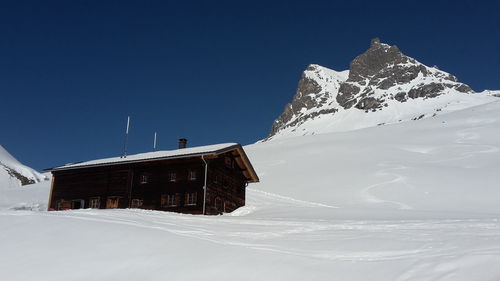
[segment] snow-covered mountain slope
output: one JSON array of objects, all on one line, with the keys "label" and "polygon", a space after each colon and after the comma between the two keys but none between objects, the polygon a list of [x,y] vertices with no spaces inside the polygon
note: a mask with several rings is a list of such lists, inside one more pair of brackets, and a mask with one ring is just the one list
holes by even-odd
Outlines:
[{"label": "snow-covered mountain slope", "polygon": [[314,280],[477,281],[500,280],[500,213],[498,175],[500,163],[500,101],[486,104],[413,122],[407,122],[352,131],[283,139],[251,145],[245,148],[262,182],[248,186],[246,206],[226,215],[205,217],[144,210],[79,210],[59,212],[14,211],[15,201],[46,204],[50,184],[46,182],[33,189],[17,188],[8,205],[0,202],[0,260],[1,280],[155,280],[163,278],[174,280],[232,280],[237,276],[239,280]]},{"label": "snow-covered mountain slope", "polygon": [[459,217],[489,214],[500,215],[500,190],[497,179],[500,162],[500,100],[490,103],[421,120],[417,122],[406,122],[384,126],[371,127],[360,130],[283,139],[246,146],[247,153],[251,156],[262,183],[253,186],[257,189],[336,207],[332,213],[344,215],[349,212],[349,217],[370,218],[391,216],[426,217],[425,211],[433,217],[440,213]]},{"label": "snow-covered mountain slope", "polygon": [[45,180],[46,177],[33,169],[26,166],[22,164],[0,145],[0,189],[10,188],[14,187],[18,187],[22,185],[26,185],[31,184]]},{"label": "snow-covered mountain slope", "polygon": [[274,122],[267,140],[289,137],[350,130],[425,118],[489,102],[495,99],[495,95],[499,95],[500,91],[485,91],[477,94],[468,86],[459,82],[455,76],[433,67],[429,67],[404,54],[395,46],[389,46],[374,38],[369,49],[351,62],[349,71],[337,72],[318,65],[310,65],[304,72],[299,82],[298,88],[292,102],[286,106],[284,111]]}]

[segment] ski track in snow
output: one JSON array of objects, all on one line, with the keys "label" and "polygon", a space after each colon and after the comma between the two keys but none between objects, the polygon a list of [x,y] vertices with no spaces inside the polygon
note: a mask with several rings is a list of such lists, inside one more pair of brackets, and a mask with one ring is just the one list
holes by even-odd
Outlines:
[{"label": "ski track in snow", "polygon": [[481,140],[481,135],[476,131],[482,127],[475,127],[473,128],[469,128],[460,130],[456,132],[457,138],[454,143],[461,146],[465,146],[476,149],[475,151],[471,151],[461,152],[459,156],[436,161],[432,161],[432,163],[439,163],[455,161],[460,160],[465,160],[474,156],[478,154],[489,153],[496,153],[500,151],[499,147],[491,145],[481,144],[474,140]]},{"label": "ski track in snow", "polygon": [[455,141],[457,144],[461,144],[470,145],[474,147],[484,147],[487,149],[481,149],[476,151],[463,153],[464,157],[468,157],[481,153],[495,153],[499,151],[500,151],[500,149],[496,146],[490,145],[480,144],[476,142],[471,142],[474,140],[479,140],[481,137],[480,133],[476,132],[479,128],[477,126],[476,128],[472,128],[460,130],[456,134],[460,137]]},{"label": "ski track in snow", "polygon": [[321,203],[314,202],[296,199],[289,197],[276,194],[259,190],[250,188],[247,188],[247,191],[257,193],[264,196],[273,201],[279,201],[303,207],[315,207],[334,208],[338,208],[337,206],[333,206]]},{"label": "ski track in snow", "polygon": [[[500,235],[500,225],[496,219],[482,220],[382,221],[308,221],[256,219],[243,219],[239,217],[214,217],[202,218],[188,215],[166,214],[155,211],[129,210],[109,211],[80,210],[78,211],[52,212],[37,212],[19,211],[0,214],[19,216],[39,215],[64,219],[78,220],[109,224],[116,224],[167,232],[171,234],[226,246],[239,247],[278,254],[325,260],[350,261],[388,261],[414,259],[419,260],[419,265],[411,268],[397,280],[409,280],[415,271],[420,272],[435,264],[431,263],[422,263],[422,260],[451,259],[460,254],[470,256],[496,255],[500,253],[500,247],[487,247],[473,250],[469,249],[464,254],[458,245],[447,245],[447,241],[450,237],[465,239],[480,229],[483,233],[481,239],[487,241],[493,237]],[[391,250],[376,244],[358,247],[356,242],[368,239],[390,239],[397,236],[403,246],[396,250]],[[327,239],[337,242],[316,248],[315,244]],[[335,244],[350,245],[351,249],[338,249]],[[421,242],[413,247],[413,242]]]},{"label": "ski track in snow", "polygon": [[[393,171],[409,169],[407,166],[385,163],[381,163],[377,166],[389,166],[389,168],[379,170],[374,174],[378,177],[391,176],[392,179],[370,185],[360,191],[361,196],[365,202],[380,204],[385,203],[397,205],[400,210],[410,210],[414,208],[401,202],[387,200],[375,195],[377,189],[396,184],[401,186],[408,185],[406,181],[406,177]],[[478,154],[491,153],[496,153],[500,151],[499,147],[491,145],[479,144],[477,141],[481,139],[481,135],[477,131],[482,127],[474,127],[456,131],[457,139],[453,142],[458,145],[470,147],[476,149],[472,151],[461,152],[459,156],[440,160],[431,161],[428,163],[441,163],[468,159]],[[400,148],[408,151],[426,154],[432,153],[433,149],[432,147],[422,147],[406,146]],[[476,124],[478,120],[469,122],[471,124]],[[470,165],[466,167],[471,167]]]},{"label": "ski track in snow", "polygon": [[407,210],[414,209],[408,205],[401,202],[386,200],[383,199],[374,195],[375,189],[382,188],[385,186],[395,184],[406,185],[406,177],[402,175],[392,172],[388,172],[390,171],[407,169],[408,167],[401,165],[393,165],[386,163],[382,163],[377,166],[391,166],[388,168],[377,171],[375,175],[379,177],[390,176],[394,179],[370,185],[360,191],[361,196],[365,202],[376,203],[387,203],[397,205],[399,209],[403,210]]}]

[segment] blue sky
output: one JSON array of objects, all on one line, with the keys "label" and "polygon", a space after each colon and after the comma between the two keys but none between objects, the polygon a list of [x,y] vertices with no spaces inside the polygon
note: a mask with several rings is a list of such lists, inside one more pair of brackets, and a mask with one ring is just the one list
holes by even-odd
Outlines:
[{"label": "blue sky", "polygon": [[293,96],[302,71],[312,62],[338,70],[347,69],[350,61],[368,48],[371,38],[380,37],[383,42],[397,45],[404,53],[421,61],[452,73],[475,90],[500,89],[500,18],[497,14],[500,7],[495,2],[465,1],[397,1],[391,2],[309,1],[89,1],[12,1],[0,3],[0,125],[0,143],[23,163],[38,169],[79,161],[119,155],[122,149],[125,124],[128,114],[132,117],[128,153],[151,151],[153,134],[157,130],[160,149],[174,149],[179,137],[188,137],[190,146],[226,142],[252,143],[266,136],[273,122]]}]

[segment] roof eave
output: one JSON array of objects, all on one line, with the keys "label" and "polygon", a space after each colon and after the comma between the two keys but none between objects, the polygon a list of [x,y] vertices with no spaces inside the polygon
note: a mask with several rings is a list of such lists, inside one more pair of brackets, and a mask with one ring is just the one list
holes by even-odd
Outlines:
[{"label": "roof eave", "polygon": [[250,183],[256,183],[260,181],[260,180],[250,161],[243,148],[240,144],[239,147],[238,146],[237,151],[238,149],[243,161],[247,167],[248,170],[251,177],[251,180],[247,181]]},{"label": "roof eave", "polygon": [[241,156],[250,176],[249,180],[246,182],[252,183],[256,183],[260,181],[260,180],[243,148],[240,144],[235,144],[230,146],[220,149],[212,151],[196,153],[187,154],[174,156],[168,156],[152,158],[141,159],[125,161],[111,162],[104,163],[83,165],[66,167],[64,166],[52,168],[45,169],[44,171],[49,172],[55,172],[71,170],[91,168],[108,166],[123,165],[145,162],[166,160],[196,157],[206,156],[213,155],[219,155],[219,154],[234,150],[237,150]]},{"label": "roof eave", "polygon": [[240,147],[240,149],[242,145],[236,144],[221,149],[207,152],[203,152],[187,154],[174,156],[168,156],[152,158],[132,160],[126,161],[110,162],[104,163],[83,165],[68,167],[63,166],[59,167],[44,169],[44,171],[51,172],[70,170],[99,167],[121,165],[137,163],[152,161],[158,161],[170,159],[179,159],[184,158],[197,157],[211,155],[215,155],[229,151]]}]

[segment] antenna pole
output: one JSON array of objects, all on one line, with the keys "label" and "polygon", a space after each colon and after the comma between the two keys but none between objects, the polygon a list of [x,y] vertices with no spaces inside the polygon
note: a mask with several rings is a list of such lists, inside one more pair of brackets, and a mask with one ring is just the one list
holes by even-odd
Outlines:
[{"label": "antenna pole", "polygon": [[155,132],[154,135],[153,150],[154,151],[156,151],[157,143],[157,132]]},{"label": "antenna pole", "polygon": [[127,121],[126,131],[125,135],[124,148],[123,158],[126,158],[127,154],[128,146],[128,138],[130,123],[130,116],[128,116]]}]

